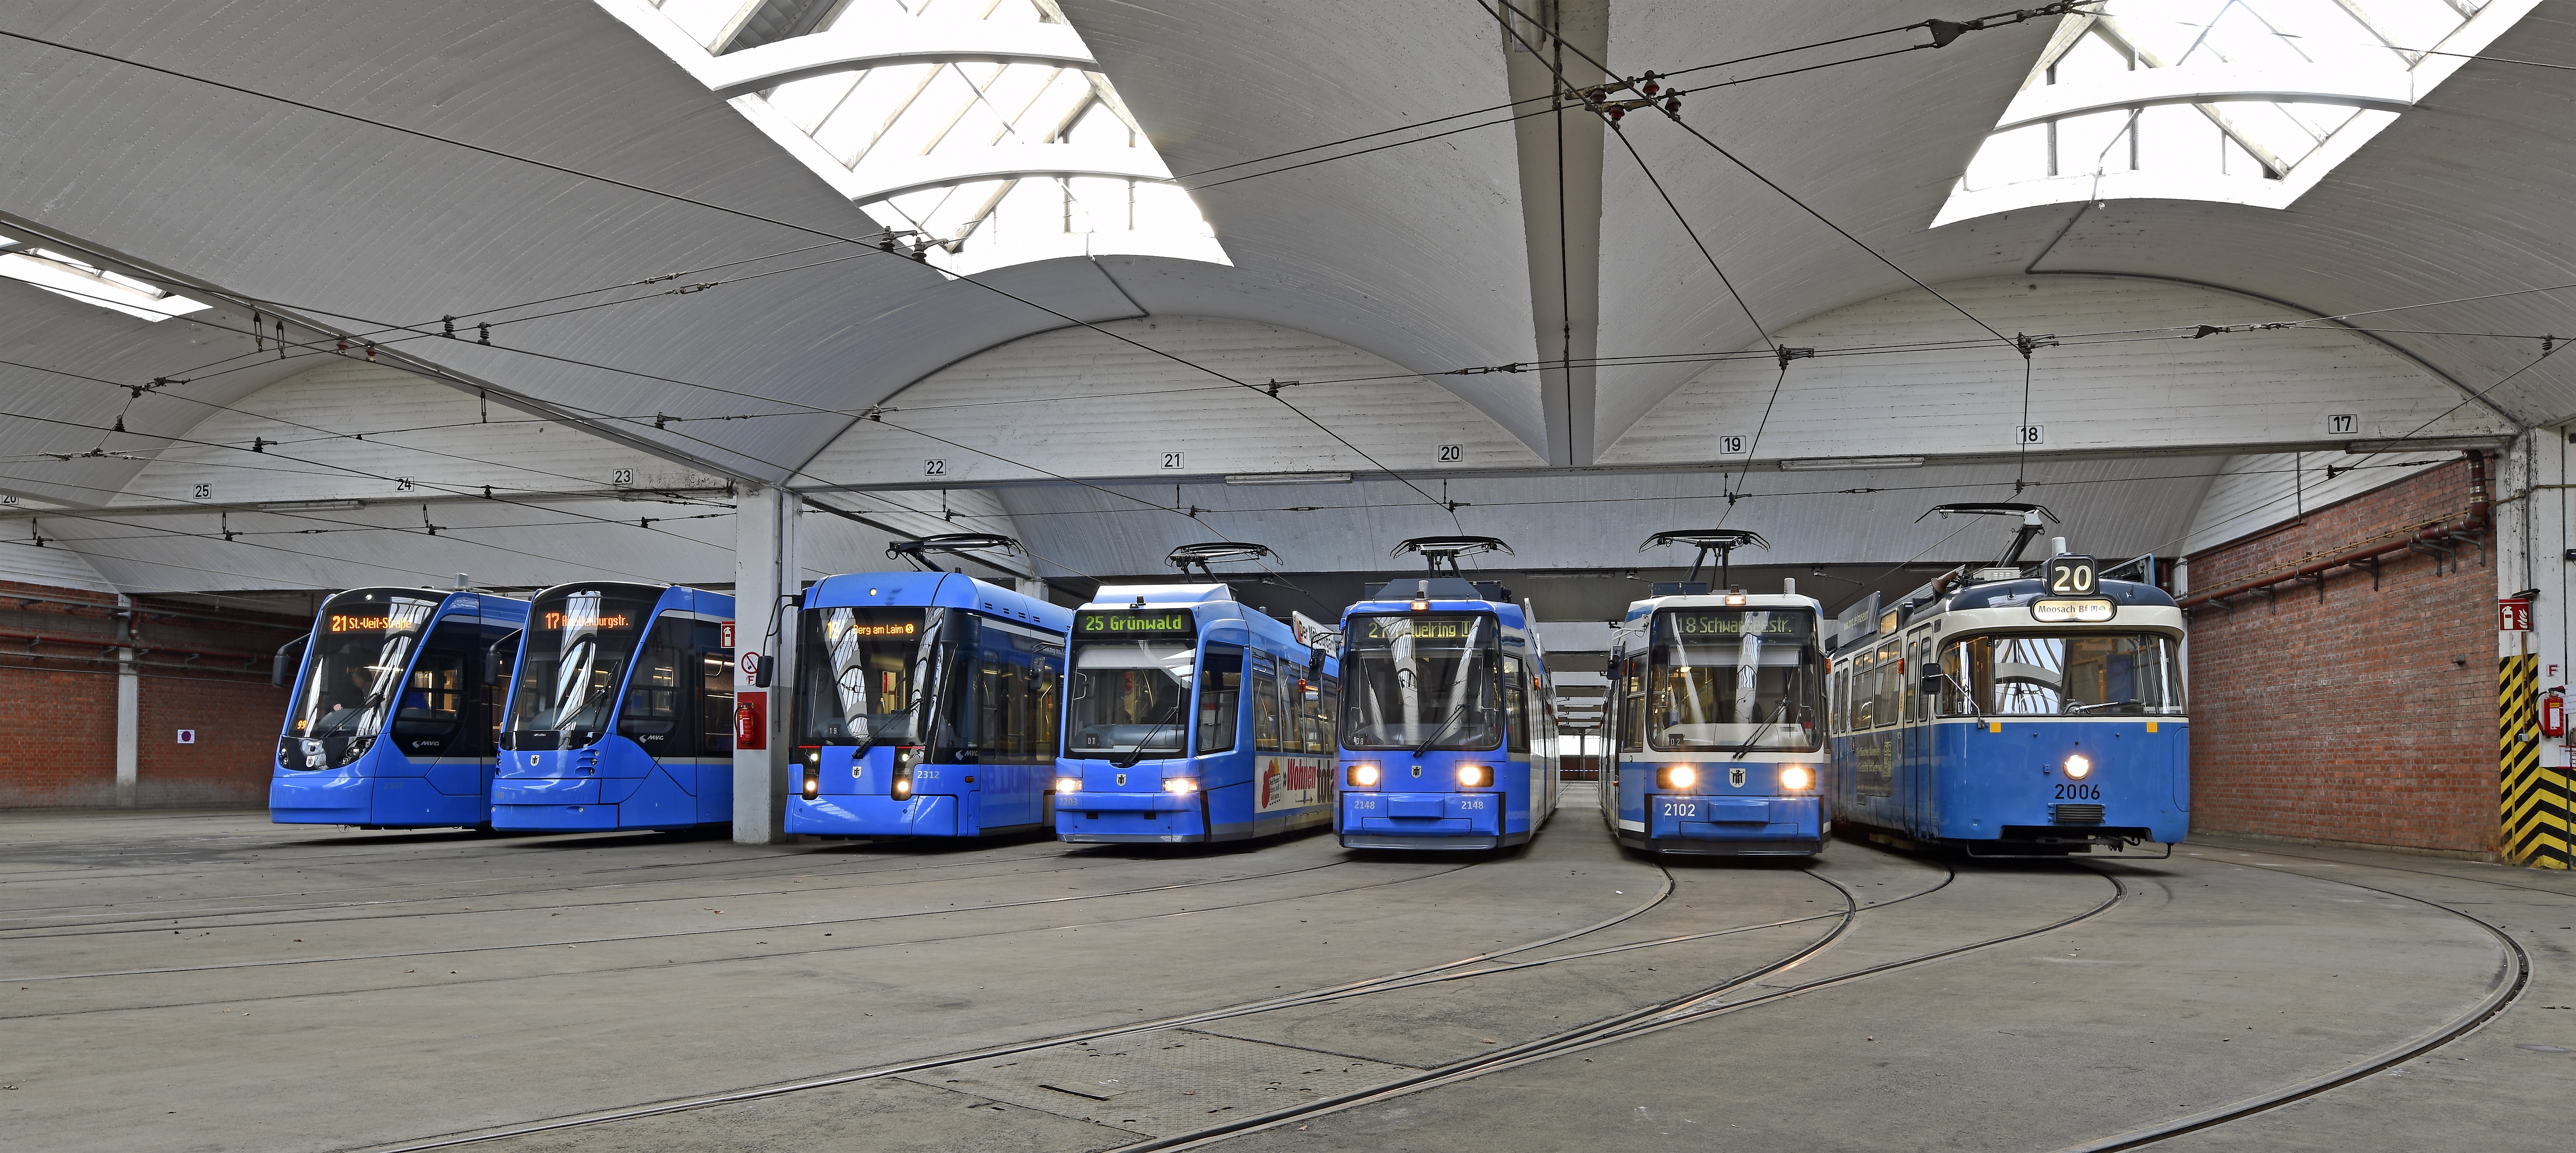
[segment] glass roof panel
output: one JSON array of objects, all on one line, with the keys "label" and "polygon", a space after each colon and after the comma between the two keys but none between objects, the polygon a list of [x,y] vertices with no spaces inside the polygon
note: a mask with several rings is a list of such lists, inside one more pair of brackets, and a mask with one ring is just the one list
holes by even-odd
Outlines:
[{"label": "glass roof panel", "polygon": [[1033,260],[1086,255],[1141,254],[1230,263],[1188,193],[1169,182],[1168,169],[1103,74],[1067,64],[1087,56],[1077,38],[1039,28],[1070,25],[1053,0],[596,0],[720,91],[741,92],[771,75],[780,82],[732,98],[736,108],[935,266],[960,274]]},{"label": "glass roof panel", "polygon": [[1934,225],[2039,204],[2131,198],[2204,199],[2283,208],[2535,6],[2539,0],[2105,0],[2094,12],[2065,17],[2006,114],[1972,160]]}]

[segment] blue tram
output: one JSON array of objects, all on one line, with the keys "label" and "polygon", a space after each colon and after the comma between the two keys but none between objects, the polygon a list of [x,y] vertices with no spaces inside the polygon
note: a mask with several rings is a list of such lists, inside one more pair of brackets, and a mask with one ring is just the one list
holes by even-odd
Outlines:
[{"label": "blue tram", "polygon": [[321,605],[304,652],[276,756],[269,801],[274,823],[353,825],[367,828],[476,827],[489,822],[489,796],[502,691],[481,674],[489,650],[524,626],[529,602],[482,593],[370,587],[335,594]]},{"label": "blue tram", "polygon": [[1823,851],[1834,822],[1821,792],[1828,763],[1823,633],[1819,602],[1795,593],[1794,581],[1780,594],[1692,591],[1636,601],[1614,633],[1606,730],[1614,736],[1599,794],[1603,819],[1620,844],[1653,852],[1722,855],[1811,855]]},{"label": "blue tram", "polygon": [[732,820],[733,731],[733,661],[725,627],[733,622],[734,598],[684,587],[584,581],[550,588],[534,597],[518,655],[499,767],[492,789],[492,824],[498,829],[553,832],[683,828]]},{"label": "blue tram", "polygon": [[1450,565],[1451,575],[1389,581],[1344,611],[1342,660],[1345,686],[1339,757],[1343,790],[1333,821],[1343,847],[1390,849],[1489,849],[1525,843],[1554,812],[1558,788],[1553,693],[1539,637],[1527,612],[1498,583],[1469,581],[1457,571],[1457,556],[1509,548],[1488,537],[1411,539],[1398,547]]},{"label": "blue tram", "polygon": [[1872,602],[1848,617],[1837,641],[1831,676],[1835,812],[1881,841],[1956,845],[1978,856],[2055,856],[2184,840],[2188,830],[2189,756],[2181,651],[2187,624],[2171,596],[2151,584],[2098,579],[2093,559],[2057,550],[2032,576],[2014,562],[2038,521],[2029,513],[2028,526],[2004,561],[1975,571],[1956,570],[1882,611]]},{"label": "blue tram", "polygon": [[1104,586],[1072,619],[1071,668],[1055,802],[1056,829],[1066,841],[1124,843],[1226,841],[1323,826],[1330,821],[1335,789],[1330,769],[1339,662],[1304,643],[1290,626],[1237,602],[1229,585]]},{"label": "blue tram", "polygon": [[795,712],[797,792],[788,800],[784,828],[789,833],[847,836],[971,837],[1055,828],[1055,785],[1063,679],[1071,611],[958,573],[934,571],[835,575],[809,588],[802,603]]}]

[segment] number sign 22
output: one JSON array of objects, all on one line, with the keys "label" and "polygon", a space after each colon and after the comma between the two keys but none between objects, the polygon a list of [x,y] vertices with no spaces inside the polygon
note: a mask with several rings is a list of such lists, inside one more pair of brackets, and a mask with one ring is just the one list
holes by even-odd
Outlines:
[{"label": "number sign 22", "polygon": [[2069,554],[2054,557],[2047,561],[2044,572],[2045,591],[2051,594],[2091,594],[2097,590],[2096,563],[2094,557]]}]

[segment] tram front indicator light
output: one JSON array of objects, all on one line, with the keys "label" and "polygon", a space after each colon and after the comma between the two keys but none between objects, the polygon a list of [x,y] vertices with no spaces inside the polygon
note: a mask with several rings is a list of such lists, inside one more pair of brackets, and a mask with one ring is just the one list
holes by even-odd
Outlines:
[{"label": "tram front indicator light", "polygon": [[1782,768],[1779,775],[1780,786],[1786,791],[1803,791],[1813,786],[1815,782],[1814,770],[1802,765],[1790,765]]},{"label": "tram front indicator light", "polygon": [[1687,790],[1695,786],[1698,774],[1695,768],[1689,765],[1674,765],[1658,770],[1656,783],[1658,788]]},{"label": "tram front indicator light", "polygon": [[1371,763],[1354,763],[1347,768],[1346,779],[1351,788],[1375,788],[1381,779],[1381,771],[1378,765]]},{"label": "tram front indicator light", "polygon": [[1489,766],[1470,764],[1461,764],[1456,767],[1455,774],[1458,784],[1463,787],[1486,787],[1493,783],[1493,772]]},{"label": "tram front indicator light", "polygon": [[2082,780],[2089,776],[2093,767],[2089,759],[2079,753],[2070,755],[2065,761],[2063,767],[2069,779]]},{"label": "tram front indicator light", "polygon": [[1177,795],[1187,795],[1198,790],[1198,782],[1192,778],[1169,778],[1162,783],[1165,791]]}]

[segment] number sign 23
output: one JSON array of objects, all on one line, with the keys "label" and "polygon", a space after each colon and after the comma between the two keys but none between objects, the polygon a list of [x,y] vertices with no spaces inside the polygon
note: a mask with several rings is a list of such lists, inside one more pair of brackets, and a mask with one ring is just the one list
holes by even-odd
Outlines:
[{"label": "number sign 23", "polygon": [[2051,594],[2091,594],[2097,590],[2096,563],[2094,557],[2077,555],[2061,555],[2047,560],[2044,571],[2044,590]]}]

